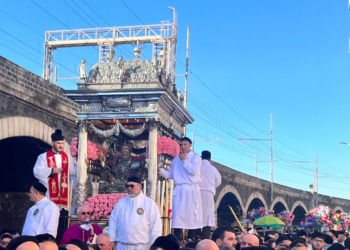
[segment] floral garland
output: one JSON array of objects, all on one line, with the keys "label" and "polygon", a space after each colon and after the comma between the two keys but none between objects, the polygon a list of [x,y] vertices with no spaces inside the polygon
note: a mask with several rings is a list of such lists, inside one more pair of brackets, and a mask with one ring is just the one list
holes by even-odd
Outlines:
[{"label": "floral garland", "polygon": [[70,152],[72,157],[75,157],[77,155],[78,151],[77,144],[78,146],[78,138],[76,137],[74,137],[71,142],[70,147]]},{"label": "floral garland", "polygon": [[309,211],[309,213],[306,217],[305,221],[301,221],[300,224],[302,226],[311,226],[320,228],[322,227],[326,227],[330,229],[337,230],[337,231],[343,229],[348,228],[348,227],[350,223],[350,218],[346,213],[340,212],[342,213],[337,213],[327,206],[320,206],[318,207],[313,209]]},{"label": "floral garland", "polygon": [[100,220],[101,218],[105,219],[109,219],[109,217],[114,207],[120,199],[125,198],[128,194],[126,193],[123,193],[119,194],[99,194],[91,197],[81,205],[85,205],[89,206],[91,214],[91,220]]},{"label": "floral garland", "polygon": [[120,132],[120,130],[125,134],[130,137],[136,137],[140,135],[144,132],[146,128],[146,124],[144,122],[141,127],[137,129],[127,129],[118,121],[111,129],[105,130],[101,130],[92,124],[88,127],[89,132],[93,134],[95,134],[100,138],[102,139],[110,137],[113,135],[118,136]]},{"label": "floral garland", "polygon": [[[90,141],[88,141],[87,144],[87,158],[93,160],[98,160],[99,158],[99,154],[100,152],[107,156],[107,152],[108,153],[106,149],[102,147],[97,145]],[[76,137],[72,139],[70,146],[70,152],[72,157],[76,157],[78,153],[78,147],[77,149],[78,142],[78,138]]]},{"label": "floral garland", "polygon": [[[180,147],[178,143],[174,140],[168,137],[162,136],[164,137],[159,137],[158,135],[157,140],[157,154],[167,154],[173,157],[179,155],[180,151]],[[147,144],[146,149],[146,155],[148,158],[148,153],[149,149]]]}]

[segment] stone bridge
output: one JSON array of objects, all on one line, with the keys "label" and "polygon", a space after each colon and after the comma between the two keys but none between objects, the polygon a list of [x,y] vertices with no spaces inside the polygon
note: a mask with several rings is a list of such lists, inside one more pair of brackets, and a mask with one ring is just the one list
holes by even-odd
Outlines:
[{"label": "stone bridge", "polygon": [[[269,181],[264,180],[248,175],[215,162],[212,163],[218,169],[222,176],[222,184],[217,188],[217,192],[215,198],[215,203],[217,222],[219,226],[230,226],[235,220],[229,209],[228,204],[232,207],[240,221],[245,221],[248,211],[262,207],[275,210],[275,213],[286,211],[293,213],[296,216],[292,225],[298,225],[301,220],[305,219],[305,214],[314,207],[314,195],[310,192],[292,188],[282,185],[273,183],[273,198],[271,201],[271,185]],[[318,201],[319,205],[328,206],[336,212],[344,212],[349,213],[350,209],[350,200],[342,199],[318,194]]]},{"label": "stone bridge", "polygon": [[[66,141],[70,142],[77,132],[75,125],[78,105],[66,96],[62,89],[6,59],[0,56],[0,156],[1,162],[0,167],[1,171],[0,180],[0,219],[2,226],[9,225],[13,229],[20,229],[23,225],[24,218],[28,209],[32,205],[26,193],[29,191],[30,185],[35,179],[32,170],[38,155],[50,149],[50,136],[53,131],[58,128],[62,129],[66,137]],[[215,201],[218,225],[220,226],[233,224],[234,219],[227,205],[231,205],[241,221],[245,219],[247,212],[254,208],[264,207],[273,209],[277,212],[287,210],[297,215],[294,224],[298,224],[308,210],[312,208],[313,195],[309,192],[291,188],[274,183],[273,201],[271,198],[270,182],[247,175],[222,165],[214,163],[221,173],[223,180],[221,185],[217,190]],[[342,199],[319,195],[319,204],[328,205],[332,210],[350,212],[350,201]],[[69,144],[65,143],[65,152],[69,151]]]}]

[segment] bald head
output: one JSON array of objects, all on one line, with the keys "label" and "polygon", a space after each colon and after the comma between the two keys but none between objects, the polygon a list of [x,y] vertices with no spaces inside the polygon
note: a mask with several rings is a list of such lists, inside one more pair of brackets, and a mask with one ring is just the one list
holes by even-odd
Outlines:
[{"label": "bald head", "polygon": [[41,243],[39,243],[40,249],[41,250],[58,250],[58,246],[55,242],[51,241],[45,241]]},{"label": "bald head", "polygon": [[108,234],[106,233],[102,233],[97,236],[96,243],[100,249],[101,250],[108,250],[112,249],[113,245],[110,240],[110,238]]},{"label": "bald head", "polygon": [[26,242],[20,245],[15,249],[17,250],[40,250],[38,245],[35,243],[31,241],[27,241],[29,242]]},{"label": "bald head", "polygon": [[250,234],[246,234],[248,235],[243,236],[241,243],[241,249],[243,248],[255,246],[259,246],[259,239],[256,235]]},{"label": "bald head", "polygon": [[206,240],[202,240],[197,244],[196,249],[197,250],[219,250],[219,248],[215,242],[211,240],[205,239]]}]

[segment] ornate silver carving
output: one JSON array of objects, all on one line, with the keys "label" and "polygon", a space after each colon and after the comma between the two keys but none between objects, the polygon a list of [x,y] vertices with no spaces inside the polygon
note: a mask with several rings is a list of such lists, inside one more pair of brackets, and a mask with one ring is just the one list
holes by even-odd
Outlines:
[{"label": "ornate silver carving", "polygon": [[132,110],[138,112],[149,112],[156,111],[157,109],[156,102],[133,102],[132,106]]},{"label": "ornate silver carving", "polygon": [[82,112],[98,112],[103,111],[103,107],[102,103],[91,103],[89,104],[84,104],[79,106],[79,111]]},{"label": "ornate silver carving", "polygon": [[87,132],[87,121],[85,120],[79,120],[78,124],[77,124],[79,128],[79,132]]},{"label": "ornate silver carving", "polygon": [[82,59],[82,63],[83,64],[79,65],[78,69],[80,74],[80,79],[85,79],[86,77],[86,63],[85,59]]},{"label": "ornate silver carving", "polygon": [[130,109],[131,101],[129,98],[106,98],[105,96],[104,101],[105,99],[104,104],[106,112],[107,111],[112,110],[116,110],[121,108],[125,108]]},{"label": "ornate silver carving", "polygon": [[77,209],[80,205],[84,203],[86,199],[87,189],[86,183],[76,183],[76,187],[75,194],[76,194],[75,201],[75,209]]},{"label": "ornate silver carving", "polygon": [[146,127],[146,126],[145,122],[140,128],[136,129],[126,129],[121,123],[120,125],[119,120],[111,129],[105,130],[101,130],[97,128],[92,124],[90,124],[89,128],[89,132],[92,134],[96,134],[98,137],[102,139],[110,137],[114,134],[114,135],[118,136],[120,132],[120,130],[125,134],[130,137],[136,137],[142,134],[144,131]]},{"label": "ornate silver carving", "polygon": [[153,183],[153,179],[152,181],[148,180],[146,184],[147,184],[146,189],[146,194],[150,199],[151,197]]},{"label": "ornate silver carving", "polygon": [[118,123],[120,126],[121,131],[125,134],[131,137],[135,137],[142,134],[144,131],[146,127],[145,124],[145,122],[140,128],[136,129],[133,130],[124,128],[119,122]]}]

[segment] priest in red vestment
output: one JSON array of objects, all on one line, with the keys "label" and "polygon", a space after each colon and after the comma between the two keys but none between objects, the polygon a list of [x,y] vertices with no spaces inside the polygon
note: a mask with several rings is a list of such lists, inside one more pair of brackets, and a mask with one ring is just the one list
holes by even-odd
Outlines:
[{"label": "priest in red vestment", "polygon": [[69,243],[71,239],[76,239],[81,241],[85,243],[94,244],[96,243],[97,235],[98,235],[104,232],[103,231],[98,225],[89,223],[90,217],[90,210],[89,206],[83,205],[78,208],[77,212],[78,224],[73,225],[66,230],[60,243],[60,245],[64,245]]}]

